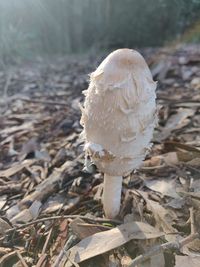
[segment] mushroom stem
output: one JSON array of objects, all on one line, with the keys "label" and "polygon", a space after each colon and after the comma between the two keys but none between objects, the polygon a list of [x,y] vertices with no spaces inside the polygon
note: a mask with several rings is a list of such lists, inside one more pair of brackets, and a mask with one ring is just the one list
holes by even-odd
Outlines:
[{"label": "mushroom stem", "polygon": [[104,176],[104,180],[103,199],[103,204],[106,217],[111,219],[115,218],[118,214],[120,210],[121,195],[122,185],[122,176],[111,176],[105,173]]}]

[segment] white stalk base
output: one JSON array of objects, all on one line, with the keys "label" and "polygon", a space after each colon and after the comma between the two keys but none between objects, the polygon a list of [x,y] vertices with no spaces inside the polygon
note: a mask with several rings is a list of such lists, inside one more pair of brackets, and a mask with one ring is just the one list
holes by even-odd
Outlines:
[{"label": "white stalk base", "polygon": [[104,175],[104,180],[103,199],[103,203],[104,211],[107,219],[108,218],[112,219],[114,218],[119,214],[120,208],[121,197],[122,183],[122,176],[112,176],[105,174]]}]

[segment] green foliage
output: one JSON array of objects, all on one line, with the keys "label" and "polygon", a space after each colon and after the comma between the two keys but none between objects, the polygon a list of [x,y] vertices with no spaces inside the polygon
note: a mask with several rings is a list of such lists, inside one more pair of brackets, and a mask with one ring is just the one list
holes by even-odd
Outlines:
[{"label": "green foliage", "polygon": [[1,60],[8,61],[20,58],[29,58],[38,55],[46,55],[84,52],[94,48],[104,49],[120,47],[149,46],[161,46],[167,41],[173,40],[182,33],[200,17],[200,0],[114,0],[13,0],[0,0],[0,54]]},{"label": "green foliage", "polygon": [[187,43],[200,43],[200,20],[199,20],[193,24],[182,36],[181,39],[182,42]]}]

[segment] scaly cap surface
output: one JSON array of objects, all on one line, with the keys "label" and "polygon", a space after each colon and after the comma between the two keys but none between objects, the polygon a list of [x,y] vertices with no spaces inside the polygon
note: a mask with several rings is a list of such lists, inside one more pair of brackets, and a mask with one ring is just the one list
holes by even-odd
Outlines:
[{"label": "scaly cap surface", "polygon": [[84,106],[82,109],[82,115],[81,122],[84,128],[83,134],[85,139],[85,150],[87,155],[89,155],[100,171],[115,176],[126,175],[134,169],[139,167],[151,145],[150,142],[157,119],[156,110],[155,96],[156,83],[153,81],[151,73],[143,57],[136,51],[129,49],[120,49],[110,53],[106,58],[92,74],[89,87],[85,92],[86,96]]}]

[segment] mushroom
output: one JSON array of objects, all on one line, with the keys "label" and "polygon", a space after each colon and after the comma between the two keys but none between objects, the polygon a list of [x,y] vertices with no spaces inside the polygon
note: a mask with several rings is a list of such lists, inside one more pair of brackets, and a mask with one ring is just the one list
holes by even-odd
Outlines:
[{"label": "mushroom", "polygon": [[122,177],[127,175],[140,166],[151,146],[150,142],[157,119],[156,108],[155,95],[156,83],[153,81],[151,73],[143,57],[137,51],[129,49],[119,49],[108,55],[94,72],[90,76],[90,83],[88,89],[84,91],[85,97],[84,107],[81,107],[82,112],[81,123],[84,128],[82,134],[85,140],[85,149],[86,157],[91,157],[91,162],[95,164],[100,171],[104,173],[103,205],[105,214],[107,218],[114,218],[118,215],[120,208],[122,181]]}]

